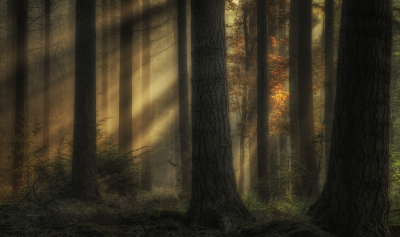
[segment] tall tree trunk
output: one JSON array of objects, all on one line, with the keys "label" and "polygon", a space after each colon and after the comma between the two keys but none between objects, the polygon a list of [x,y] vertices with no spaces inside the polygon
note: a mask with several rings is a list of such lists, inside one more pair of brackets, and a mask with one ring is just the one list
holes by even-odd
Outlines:
[{"label": "tall tree trunk", "polygon": [[325,129],[325,161],[327,165],[329,161],[329,156],[331,140],[332,130],[333,113],[334,103],[334,48],[334,0],[325,0],[325,63],[325,117],[324,121]]},{"label": "tall tree trunk", "polygon": [[27,33],[28,21],[28,0],[17,0],[15,5],[16,21],[16,54],[15,81],[15,94],[19,96],[15,96],[15,113],[14,132],[15,136],[14,141],[14,153],[12,182],[13,184],[13,191],[19,191],[23,185],[23,173],[24,163],[28,157],[27,148],[27,138],[28,140],[27,125],[28,121],[27,116],[27,94],[28,66],[27,43],[28,37]]},{"label": "tall tree trunk", "polygon": [[188,85],[187,58],[187,37],[186,0],[177,0],[178,20],[178,72],[179,94],[179,116],[180,144],[181,154],[182,176],[182,191],[185,193],[190,193],[191,187],[191,164],[190,129],[189,118]]},{"label": "tall tree trunk", "polygon": [[99,197],[97,178],[96,143],[96,40],[95,17],[95,0],[76,0],[76,49],[75,53],[76,57],[75,62],[75,99],[74,122],[72,174],[72,186],[74,195],[85,200],[91,200]]},{"label": "tall tree trunk", "polygon": [[229,119],[229,106],[227,85],[226,64],[225,21],[224,17],[225,9],[225,1],[203,0],[192,0],[192,22],[193,94],[192,117],[193,121],[192,132],[193,149],[192,154],[193,165],[192,180],[192,197],[186,217],[187,224],[195,223],[203,226],[221,229],[225,231],[232,230],[240,224],[247,221],[253,221],[254,219],[242,203],[236,187],[232,161],[232,146]]},{"label": "tall tree trunk", "polygon": [[[290,14],[289,37],[289,92],[290,98],[289,102],[290,112],[290,156],[294,162],[289,170],[288,186],[289,194],[292,189],[292,174],[291,170],[294,170],[299,164],[300,143],[299,130],[299,110],[298,106],[299,102],[298,98],[298,23],[299,5],[299,1],[290,1]],[[300,179],[296,179],[296,181],[293,185],[294,190],[298,193],[301,188],[299,180]]]},{"label": "tall tree trunk", "polygon": [[257,139],[258,175],[259,185],[257,189],[259,197],[266,203],[270,200],[271,196],[270,179],[269,144],[269,90],[268,67],[268,51],[267,40],[268,36],[267,23],[267,2],[264,0],[257,0],[257,75]]},{"label": "tall tree trunk", "polygon": [[[102,65],[101,70],[102,74],[101,97],[101,109],[103,119],[108,117],[108,75],[109,55],[108,50],[109,52],[108,43],[108,24],[107,20],[108,16],[108,5],[107,0],[102,0],[102,26],[101,24],[102,38],[101,44],[102,52]],[[104,131],[108,133],[108,120],[104,121]]]},{"label": "tall tree trunk", "polygon": [[[133,13],[134,17],[133,32],[132,53],[133,53],[132,59],[133,67],[132,65],[133,87],[133,91],[132,100],[133,98],[132,109],[134,115],[132,127],[133,131],[133,149],[136,150],[142,147],[141,135],[140,133],[142,125],[141,111],[142,89],[142,79],[140,73],[140,66],[141,68],[140,57],[141,46],[140,37],[141,33],[140,16],[140,0],[133,0]],[[135,155],[141,154],[141,151],[137,151]]]},{"label": "tall tree trunk", "polygon": [[312,28],[311,24],[312,6],[312,0],[304,0],[299,4],[298,27],[299,32],[298,37],[298,57],[302,59],[298,61],[298,77],[299,119],[299,134],[301,135],[300,144],[300,163],[306,170],[300,173],[301,179],[301,187],[296,193],[301,196],[307,196],[310,194],[315,198],[318,194],[318,173],[315,150],[313,143],[314,131],[313,95],[312,72],[312,59],[311,48]]},{"label": "tall tree trunk", "polygon": [[123,154],[132,151],[132,86],[132,80],[133,46],[133,36],[134,16],[133,8],[134,0],[121,0],[121,18],[120,57],[120,73],[119,96],[119,128],[118,126],[119,142],[118,149],[120,154]]},{"label": "tall tree trunk", "polygon": [[[74,107],[74,103],[75,87],[74,85],[75,81],[75,40],[76,28],[75,30],[76,21],[75,23],[76,18],[75,13],[76,5],[76,1],[74,0],[69,0],[68,11],[69,18],[68,25],[70,35],[69,36],[69,60],[67,64],[68,65],[67,88],[68,99],[69,103],[67,103],[68,108],[67,106],[68,111],[73,111]],[[73,119],[70,120],[72,120],[71,124],[73,128]]]},{"label": "tall tree trunk", "polygon": [[44,85],[43,92],[44,96],[43,107],[43,146],[45,149],[43,158],[48,161],[50,152],[49,146],[50,134],[49,130],[50,124],[50,90],[49,86],[50,82],[50,30],[51,24],[50,20],[51,8],[51,0],[45,0],[45,33],[44,48],[45,46],[44,53]]},{"label": "tall tree trunk", "polygon": [[391,0],[376,1],[372,0],[351,0],[343,2],[339,43],[337,78],[337,86],[334,109],[333,131],[327,179],[322,193],[318,200],[310,209],[308,213],[318,225],[339,236],[365,237],[380,236],[384,237],[391,236],[389,230],[389,212],[388,187],[390,128],[390,87],[392,20]]},{"label": "tall tree trunk", "polygon": [[151,106],[153,106],[151,102],[151,91],[150,83],[151,85],[150,68],[150,29],[151,25],[150,23],[151,19],[150,8],[151,5],[150,0],[143,0],[142,13],[142,140],[143,146],[147,146],[146,152],[142,157],[141,186],[142,190],[148,191],[152,191],[151,174],[151,158],[150,154],[151,140],[152,112]]}]

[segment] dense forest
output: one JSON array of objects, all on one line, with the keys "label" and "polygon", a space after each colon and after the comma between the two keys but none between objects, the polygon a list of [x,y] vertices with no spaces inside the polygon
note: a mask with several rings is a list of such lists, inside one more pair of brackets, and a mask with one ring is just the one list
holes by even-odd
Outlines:
[{"label": "dense forest", "polygon": [[0,0],[0,236],[157,236],[308,237],[400,237],[400,46],[400,0],[88,0]]}]

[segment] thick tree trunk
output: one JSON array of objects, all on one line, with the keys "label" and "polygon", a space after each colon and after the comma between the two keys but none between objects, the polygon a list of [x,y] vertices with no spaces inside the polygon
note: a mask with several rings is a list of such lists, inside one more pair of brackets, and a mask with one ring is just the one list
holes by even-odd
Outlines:
[{"label": "thick tree trunk", "polygon": [[306,170],[300,173],[301,179],[301,188],[296,193],[301,196],[307,196],[310,194],[315,198],[318,194],[318,174],[315,150],[313,142],[314,132],[313,94],[312,73],[312,63],[311,44],[312,30],[311,26],[312,4],[312,0],[304,0],[299,4],[298,27],[299,32],[298,39],[298,56],[301,60],[298,61],[298,77],[299,119],[299,134],[301,135],[300,144],[300,163]]},{"label": "thick tree trunk", "polygon": [[372,0],[350,0],[343,2],[340,33],[337,76],[337,85],[335,101],[332,139],[327,179],[322,193],[317,202],[310,208],[308,215],[312,216],[318,225],[339,236],[365,237],[380,236],[390,236],[388,224],[389,207],[388,194],[390,107],[391,35],[392,16],[391,9],[391,0],[376,1]]},{"label": "thick tree trunk", "polygon": [[142,15],[143,16],[142,23],[142,142],[143,146],[147,146],[146,153],[142,155],[141,189],[147,191],[152,191],[151,174],[151,158],[150,154],[151,140],[151,127],[153,122],[152,119],[151,99],[150,88],[151,81],[150,74],[150,19],[151,21],[150,7],[151,5],[150,0],[143,0]]},{"label": "thick tree trunk", "polygon": [[190,133],[189,114],[188,89],[187,55],[187,37],[186,0],[177,0],[178,20],[178,72],[179,94],[179,116],[180,144],[181,154],[182,176],[182,191],[185,193],[189,193],[191,189],[191,161]]},{"label": "thick tree trunk", "polygon": [[45,34],[44,45],[45,49],[44,50],[44,84],[43,93],[44,97],[43,106],[43,146],[45,149],[43,158],[48,161],[50,152],[49,145],[50,134],[49,130],[50,110],[50,90],[49,86],[50,82],[50,24],[51,4],[51,0],[45,0]]},{"label": "thick tree trunk", "polygon": [[325,0],[325,63],[325,117],[324,121],[325,129],[325,161],[327,165],[329,162],[329,156],[331,140],[332,130],[333,115],[334,101],[334,55],[334,0]]},{"label": "thick tree trunk", "polygon": [[90,200],[99,197],[97,178],[96,143],[96,51],[95,6],[95,0],[76,0],[76,24],[75,79],[75,100],[74,123],[72,174],[72,186],[74,195],[80,198]]},{"label": "thick tree trunk", "polygon": [[243,204],[236,187],[232,161],[232,146],[229,119],[229,106],[227,85],[226,64],[225,21],[224,17],[225,7],[225,1],[205,0],[192,0],[192,22],[193,92],[193,100],[192,117],[193,121],[192,134],[193,147],[192,156],[193,163],[192,182],[192,197],[186,217],[187,224],[197,224],[208,227],[221,229],[225,231],[232,230],[241,223],[254,220]]},{"label": "thick tree trunk", "polygon": [[299,163],[300,140],[299,133],[299,113],[298,102],[299,104],[298,95],[298,21],[299,1],[291,1],[290,4],[289,46],[289,92],[290,98],[289,102],[290,112],[290,153],[291,161],[295,161],[291,165],[288,181],[288,189],[290,193],[293,185],[294,190],[298,192],[302,188],[298,180],[292,184],[292,171],[298,167]]},{"label": "thick tree trunk", "polygon": [[27,33],[28,21],[28,0],[17,0],[14,7],[16,15],[16,52],[15,81],[15,94],[19,96],[15,96],[15,110],[14,135],[15,133],[14,142],[14,153],[12,182],[13,191],[19,191],[23,184],[23,173],[24,163],[28,157],[27,148],[27,141],[28,137],[27,128],[28,119],[27,108],[27,94],[28,66],[27,43],[28,37]]},{"label": "thick tree trunk", "polygon": [[121,0],[121,22],[120,53],[120,75],[119,98],[119,127],[118,129],[119,141],[118,149],[120,154],[123,154],[132,151],[132,102],[132,75],[133,53],[133,34],[134,18],[135,16],[133,10],[134,0]]},{"label": "thick tree trunk", "polygon": [[[102,26],[101,24],[102,38],[101,44],[102,52],[102,62],[101,71],[102,75],[101,96],[101,108],[102,118],[107,118],[108,116],[108,68],[109,62],[108,33],[108,24],[107,20],[108,12],[108,5],[107,0],[102,0]],[[105,132],[108,132],[108,123],[107,119],[104,123],[104,128]]]},{"label": "thick tree trunk", "polygon": [[257,0],[257,55],[257,144],[258,178],[259,184],[257,188],[258,194],[262,201],[267,202],[271,199],[270,176],[269,151],[269,90],[268,67],[268,54],[267,39],[268,35],[267,26],[267,2],[264,0]]}]

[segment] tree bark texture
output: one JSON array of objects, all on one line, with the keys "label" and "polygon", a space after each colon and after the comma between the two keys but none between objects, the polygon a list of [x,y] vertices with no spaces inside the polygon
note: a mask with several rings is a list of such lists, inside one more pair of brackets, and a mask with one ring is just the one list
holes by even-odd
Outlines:
[{"label": "tree bark texture", "polygon": [[178,20],[178,72],[179,94],[179,119],[180,141],[182,173],[182,191],[189,194],[191,187],[191,158],[190,135],[189,110],[188,91],[188,82],[187,59],[187,30],[186,7],[186,0],[177,0]]},{"label": "tree bark texture", "polygon": [[150,0],[143,0],[142,13],[142,80],[142,142],[143,146],[147,146],[146,153],[142,155],[141,189],[147,191],[151,191],[152,187],[151,180],[151,157],[150,153],[151,141],[151,127],[153,122],[151,105],[152,106],[151,100],[150,87],[151,82],[150,67],[150,35],[151,19],[150,8],[151,4]]},{"label": "tree bark texture", "polygon": [[301,179],[301,186],[296,190],[298,195],[303,196],[307,196],[310,194],[315,197],[318,193],[318,174],[315,150],[313,142],[314,132],[313,94],[312,73],[312,53],[311,55],[312,33],[311,19],[312,11],[312,0],[304,0],[299,2],[298,29],[298,56],[300,60],[298,62],[298,93],[299,129],[299,133],[301,137],[300,142],[300,165],[305,169],[301,169],[300,173]]},{"label": "tree bark texture", "polygon": [[192,0],[192,34],[193,90],[192,94],[193,98],[192,117],[193,121],[192,132],[192,143],[193,147],[192,156],[193,167],[192,178],[192,197],[186,217],[187,224],[195,223],[204,226],[228,231],[233,229],[241,223],[254,220],[243,204],[236,186],[232,160],[232,147],[229,118],[229,109],[226,68],[225,18],[225,0]]},{"label": "tree bark texture", "polygon": [[97,178],[96,143],[96,55],[95,0],[76,0],[76,39],[75,43],[76,47],[75,56],[75,99],[74,122],[73,149],[72,174],[72,186],[74,195],[80,198],[88,200],[94,199],[99,196]]},{"label": "tree bark texture", "polygon": [[[102,77],[101,75],[102,80],[101,91],[101,108],[102,118],[107,118],[108,116],[108,73],[109,59],[108,36],[108,20],[107,22],[108,14],[108,4],[107,0],[102,0],[102,26],[101,24],[102,38],[101,44],[102,52],[102,58],[101,69]],[[104,126],[105,132],[108,132],[108,122],[106,119],[104,122]]]},{"label": "tree bark texture", "polygon": [[[300,141],[299,132],[299,110],[298,106],[299,102],[298,91],[298,22],[299,0],[294,0],[290,2],[290,11],[289,34],[289,92],[290,98],[289,102],[290,114],[290,154],[291,163],[291,168],[289,174],[288,184],[289,190],[291,190],[292,184],[292,170],[298,166],[299,162]],[[298,181],[293,184],[294,190],[298,191],[301,187]]]},{"label": "tree bark texture", "polygon": [[50,153],[49,144],[50,134],[49,130],[50,124],[50,90],[49,86],[50,82],[50,30],[51,24],[50,20],[51,8],[51,0],[45,0],[45,24],[44,55],[44,80],[43,93],[44,97],[43,106],[43,146],[45,149],[43,158],[48,161]]},{"label": "tree bark texture", "polygon": [[28,0],[17,0],[14,7],[16,16],[14,19],[16,19],[16,55],[15,78],[15,94],[19,96],[15,96],[14,135],[15,133],[14,142],[14,148],[13,171],[12,177],[13,191],[19,191],[23,185],[24,181],[23,170],[24,164],[28,158],[27,143],[28,136],[27,129],[28,118],[27,109],[27,97],[28,63],[28,56],[27,43],[28,37],[27,33],[28,21]]},{"label": "tree bark texture", "polygon": [[333,130],[327,179],[321,195],[316,203],[310,208],[308,215],[312,216],[317,224],[339,236],[354,237],[390,236],[388,224],[389,207],[388,196],[388,187],[390,128],[390,86],[391,58],[392,0],[377,1],[369,0],[350,0],[343,2],[339,40],[339,46],[337,80],[337,86],[334,111]]},{"label": "tree bark texture", "polygon": [[334,109],[334,50],[334,0],[325,0],[325,111],[325,117],[324,121],[325,129],[325,161],[327,165],[329,162],[329,156],[331,139],[332,131],[333,113]]},{"label": "tree bark texture", "polygon": [[268,51],[267,40],[268,36],[267,23],[267,1],[263,0],[257,0],[257,140],[258,180],[259,184],[257,189],[258,194],[262,201],[267,202],[271,199],[270,176],[269,153],[269,92],[268,59]]},{"label": "tree bark texture", "polygon": [[120,75],[119,98],[119,129],[118,127],[119,142],[118,149],[120,154],[123,154],[132,151],[132,136],[133,138],[132,129],[132,75],[133,53],[133,36],[134,16],[133,8],[134,0],[121,0],[121,19],[120,56]]}]

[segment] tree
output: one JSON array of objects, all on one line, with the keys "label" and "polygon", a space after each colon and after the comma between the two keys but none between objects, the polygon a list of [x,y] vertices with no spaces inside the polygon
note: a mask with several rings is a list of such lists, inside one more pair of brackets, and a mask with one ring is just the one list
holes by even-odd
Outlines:
[{"label": "tree", "polygon": [[123,154],[132,151],[132,86],[132,79],[133,37],[134,17],[139,15],[134,15],[134,10],[133,5],[136,0],[121,0],[121,18],[120,25],[121,23],[120,50],[120,66],[119,101],[119,108],[118,147],[119,154]]},{"label": "tree", "polygon": [[[102,23],[101,27],[102,33],[102,39],[101,43],[102,53],[102,67],[101,65],[102,73],[102,85],[101,98],[102,114],[103,118],[107,118],[108,116],[108,67],[109,63],[108,50],[108,28],[107,17],[108,7],[107,0],[102,0]],[[108,121],[106,120],[104,124],[106,133],[108,130]]]},{"label": "tree", "polygon": [[98,190],[96,152],[96,48],[95,9],[95,0],[76,0],[76,39],[75,43],[76,47],[75,52],[75,97],[74,120],[73,150],[72,171],[72,187],[74,195],[80,198],[87,200],[96,199],[99,195]]},{"label": "tree", "polygon": [[190,156],[191,152],[190,141],[189,137],[190,137],[189,111],[188,84],[187,59],[187,33],[186,4],[186,0],[177,0],[178,26],[178,73],[179,95],[179,120],[180,142],[181,159],[182,173],[182,191],[185,193],[189,193],[191,188],[191,176],[190,178],[191,171]]},{"label": "tree", "polygon": [[339,44],[337,78],[332,137],[327,179],[322,193],[317,201],[310,209],[308,213],[318,225],[339,236],[367,237],[371,236],[390,236],[388,221],[389,212],[388,187],[390,128],[390,92],[392,17],[391,7],[392,1],[388,0],[377,1],[371,0],[350,0],[343,2],[341,23],[339,37]]},{"label": "tree", "polygon": [[14,157],[13,164],[12,183],[13,191],[19,191],[23,184],[23,169],[24,163],[28,157],[27,150],[28,137],[27,130],[28,117],[27,110],[28,105],[27,100],[28,60],[27,40],[28,40],[27,32],[28,22],[28,0],[18,0],[12,5],[15,14],[16,24],[15,23],[16,29],[16,64],[14,74],[15,72],[15,94],[19,96],[15,96],[14,135],[15,133],[14,142]]},{"label": "tree", "polygon": [[43,108],[43,147],[45,148],[44,153],[44,159],[48,160],[50,152],[49,149],[49,143],[50,135],[49,131],[50,109],[50,90],[49,86],[50,82],[50,28],[51,24],[50,20],[51,8],[51,0],[45,0],[44,8],[45,16],[45,34],[44,45],[45,49],[44,50],[44,82],[43,91],[44,95]]},{"label": "tree", "polygon": [[327,165],[329,159],[330,145],[330,140],[332,132],[333,109],[334,107],[334,62],[333,58],[334,54],[334,0],[325,0],[325,111],[325,117],[324,121],[325,129],[325,139],[326,137],[325,146],[325,160]]},{"label": "tree", "polygon": [[225,21],[224,17],[225,9],[225,0],[192,0],[192,43],[193,81],[192,134],[192,160],[193,164],[192,181],[192,197],[186,217],[186,224],[196,223],[200,225],[229,231],[242,222],[255,220],[242,203],[236,185],[232,161],[232,146],[228,113],[229,109],[227,82],[226,64]]},{"label": "tree", "polygon": [[268,64],[268,55],[267,40],[268,36],[267,25],[267,14],[266,14],[268,5],[266,0],[257,0],[257,138],[258,176],[259,186],[257,190],[259,196],[264,202],[268,202],[271,197],[270,179],[269,150],[269,95]]},{"label": "tree", "polygon": [[[290,99],[289,103],[290,111],[290,156],[298,158],[299,154],[300,147],[299,127],[298,88],[298,21],[299,1],[290,1],[290,11],[289,34],[289,89]],[[288,183],[288,190],[291,190],[291,175],[289,172]],[[297,182],[295,187],[299,186]]]},{"label": "tree", "polygon": [[[142,77],[142,142],[143,146],[151,147],[151,140],[152,112],[152,107],[150,89],[150,57],[151,59],[150,50],[150,21],[151,17],[150,10],[151,3],[150,0],[144,0],[142,10]],[[147,191],[151,191],[152,187],[151,178],[151,158],[149,150],[144,154],[142,156],[141,189]]]},{"label": "tree", "polygon": [[318,172],[317,167],[315,149],[313,144],[314,130],[313,97],[312,70],[312,59],[311,48],[312,28],[311,24],[312,6],[312,0],[304,0],[299,4],[298,13],[298,32],[302,32],[298,34],[298,57],[302,59],[298,61],[298,97],[299,101],[298,105],[299,117],[299,133],[301,137],[300,142],[300,165],[307,169],[301,173],[301,184],[296,191],[298,195],[307,196],[311,191],[313,196],[316,196],[318,192],[318,180],[317,176]]}]

